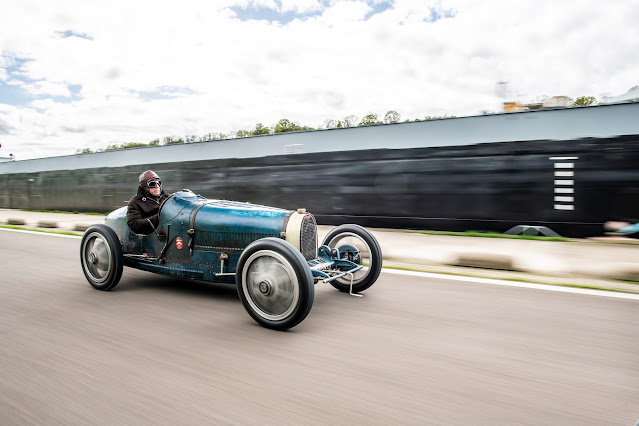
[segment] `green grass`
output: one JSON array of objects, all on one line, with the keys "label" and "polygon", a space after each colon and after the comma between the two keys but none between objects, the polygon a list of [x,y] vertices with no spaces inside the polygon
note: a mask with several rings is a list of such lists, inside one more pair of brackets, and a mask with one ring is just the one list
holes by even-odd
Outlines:
[{"label": "green grass", "polygon": [[30,231],[36,232],[47,233],[67,235],[76,236],[81,236],[84,234],[68,231],[52,231],[33,228],[28,228],[19,226],[11,225],[0,225],[0,229],[1,228]]},{"label": "green grass", "polygon": [[20,211],[34,212],[53,213],[75,214],[81,214],[92,215],[105,216],[109,213],[88,212],[70,211],[51,210],[29,209],[20,209]]},{"label": "green grass", "polygon": [[560,282],[551,282],[527,278],[515,277],[497,277],[479,274],[460,273],[456,272],[432,270],[405,266],[385,266],[383,268],[422,272],[447,275],[489,279],[538,284],[568,287],[609,291],[625,293],[637,294],[637,292],[625,290],[625,289],[605,287],[604,286],[588,285]]},{"label": "green grass", "polygon": [[554,241],[563,242],[575,241],[569,238],[559,237],[535,236],[531,235],[507,235],[493,232],[475,231],[458,232],[442,231],[420,230],[405,230],[405,232],[422,234],[435,235],[458,236],[472,237],[495,238],[517,239],[524,240]]}]

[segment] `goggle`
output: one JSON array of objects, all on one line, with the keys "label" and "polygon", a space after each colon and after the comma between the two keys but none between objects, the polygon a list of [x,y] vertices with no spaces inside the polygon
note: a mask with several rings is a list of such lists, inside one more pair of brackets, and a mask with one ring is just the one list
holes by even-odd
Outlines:
[{"label": "goggle", "polygon": [[147,183],[147,186],[150,188],[154,188],[158,186],[161,186],[161,181],[159,180],[152,180]]}]

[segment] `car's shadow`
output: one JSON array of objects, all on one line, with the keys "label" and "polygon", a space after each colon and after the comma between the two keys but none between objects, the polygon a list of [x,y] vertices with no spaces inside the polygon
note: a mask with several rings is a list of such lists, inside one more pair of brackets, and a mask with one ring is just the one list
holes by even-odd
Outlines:
[{"label": "car's shadow", "polygon": [[[241,304],[235,284],[217,283],[172,277],[140,271],[130,270],[128,274],[126,270],[120,282],[112,291],[120,294],[124,293],[148,291],[170,293],[168,294],[200,298],[209,298],[219,300],[230,301]],[[338,291],[326,284],[315,285],[314,305],[317,309],[324,305],[332,305],[337,302],[341,303],[350,299],[347,294]]]},{"label": "car's shadow", "polygon": [[207,297],[237,301],[239,302],[239,298],[235,284],[230,284],[214,283],[187,279],[183,279],[148,273],[123,278],[116,288],[111,291],[120,293],[127,292],[134,292],[151,289],[165,292],[173,294],[179,294],[197,297]]}]

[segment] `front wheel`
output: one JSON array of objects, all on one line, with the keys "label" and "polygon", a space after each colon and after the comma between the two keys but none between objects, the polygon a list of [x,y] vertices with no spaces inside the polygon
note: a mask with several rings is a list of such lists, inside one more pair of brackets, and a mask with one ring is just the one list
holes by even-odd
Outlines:
[{"label": "front wheel", "polygon": [[[358,225],[350,224],[346,224],[337,227],[330,231],[326,236],[322,244],[337,250],[340,259],[348,260],[359,265],[363,265],[363,268],[353,274],[352,281],[352,292],[358,293],[367,289],[375,283],[381,271],[382,265],[382,253],[379,244],[373,235],[364,228]],[[334,287],[343,292],[349,292],[351,288],[351,277],[346,276],[330,282]]]},{"label": "front wheel", "polygon": [[82,269],[87,280],[93,287],[99,290],[111,290],[117,285],[121,277],[123,269],[123,261],[122,248],[119,240],[116,234],[112,229],[105,225],[98,224],[88,228],[84,234],[81,243],[80,253]]},{"label": "front wheel", "polygon": [[288,242],[275,238],[264,238],[254,242],[247,247],[238,261],[236,277],[236,282],[239,296],[245,308],[251,317],[262,326],[277,330],[287,330],[300,323],[309,313],[313,303],[314,295],[314,283],[310,269],[304,258],[296,248]]}]

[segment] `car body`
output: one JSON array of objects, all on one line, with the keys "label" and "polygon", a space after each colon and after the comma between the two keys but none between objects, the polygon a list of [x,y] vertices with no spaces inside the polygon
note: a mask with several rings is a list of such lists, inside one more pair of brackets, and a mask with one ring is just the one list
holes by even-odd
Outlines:
[{"label": "car body", "polygon": [[300,323],[309,314],[314,298],[314,284],[329,283],[341,291],[357,294],[371,286],[379,276],[382,264],[381,248],[373,235],[358,225],[342,225],[331,230],[318,248],[317,225],[314,216],[302,209],[296,211],[225,200],[210,200],[186,190],[172,194],[162,205],[159,214],[159,225],[154,234],[140,235],[131,231],[126,222],[127,207],[120,208],[107,215],[104,225],[94,225],[85,232],[81,245],[81,261],[84,274],[91,285],[98,290],[111,290],[118,284],[124,266],[175,277],[223,283],[235,284],[242,302],[248,313],[260,324],[268,328],[286,330]]}]

